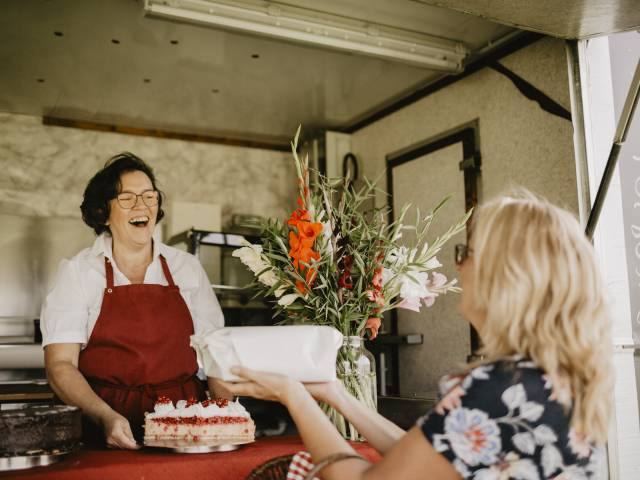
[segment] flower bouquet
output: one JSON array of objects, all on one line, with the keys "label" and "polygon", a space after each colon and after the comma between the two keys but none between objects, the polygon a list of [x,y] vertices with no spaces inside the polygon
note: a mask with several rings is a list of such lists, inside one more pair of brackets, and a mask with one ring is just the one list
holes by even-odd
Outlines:
[{"label": "flower bouquet", "polygon": [[[445,199],[424,217],[417,211],[415,223],[405,222],[409,205],[405,206],[394,223],[386,223],[387,208],[364,210],[365,202],[376,194],[376,185],[365,179],[365,186],[357,190],[345,181],[326,178],[320,175],[316,189],[310,189],[307,157],[299,158],[297,151],[300,127],[291,145],[296,168],[299,191],[296,208],[286,222],[268,220],[264,226],[261,245],[249,244],[233,252],[257,276],[254,285],[261,294],[275,297],[275,315],[284,317],[286,322],[333,326],[343,334],[346,343],[337,356],[337,375],[349,392],[372,409],[376,409],[375,368],[361,353],[362,338],[376,339],[383,313],[394,308],[403,308],[418,311],[422,305],[431,306],[440,294],[458,290],[455,279],[450,281],[435,269],[442,267],[436,257],[446,242],[464,228],[471,211],[430,244],[425,240],[434,217],[447,199]],[[344,437],[358,439],[360,435],[336,412],[327,406],[326,410]],[[399,245],[404,231],[415,233],[415,243],[410,247]]]}]

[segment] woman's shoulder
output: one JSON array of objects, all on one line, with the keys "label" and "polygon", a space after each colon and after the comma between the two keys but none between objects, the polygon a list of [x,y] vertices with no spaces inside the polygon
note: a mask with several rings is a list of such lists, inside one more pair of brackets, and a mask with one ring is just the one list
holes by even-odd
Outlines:
[{"label": "woman's shoulder", "polygon": [[59,272],[72,272],[77,275],[82,275],[82,273],[88,271],[90,267],[94,267],[99,264],[100,260],[94,252],[94,247],[88,247],[81,250],[70,258],[62,259],[59,264]]},{"label": "woman's shoulder", "polygon": [[81,250],[70,258],[62,260],[60,264],[62,268],[73,268],[79,271],[88,267],[94,267],[98,266],[102,267],[104,264],[104,258],[106,249],[105,244],[107,238],[111,238],[105,233],[97,236],[91,245]]},{"label": "woman's shoulder", "polygon": [[[571,478],[586,478],[600,468],[601,449],[576,433],[571,426],[571,412],[558,402],[552,385],[545,371],[529,359],[514,357],[501,359],[476,366],[457,378],[457,383],[452,383],[433,409],[418,420],[418,425],[437,451],[444,455],[465,478],[484,475],[489,479],[509,471],[509,478],[555,478],[563,473]],[[453,382],[455,377],[450,377],[448,382]]]},{"label": "woman's shoulder", "polygon": [[494,361],[477,365],[464,373],[443,377],[440,382],[440,393],[444,394],[455,386],[459,386],[466,391],[479,384],[492,387],[494,391],[503,387],[504,389],[516,384],[522,384],[525,389],[543,389],[550,386],[550,382],[545,372],[529,359],[519,356],[498,359]]}]

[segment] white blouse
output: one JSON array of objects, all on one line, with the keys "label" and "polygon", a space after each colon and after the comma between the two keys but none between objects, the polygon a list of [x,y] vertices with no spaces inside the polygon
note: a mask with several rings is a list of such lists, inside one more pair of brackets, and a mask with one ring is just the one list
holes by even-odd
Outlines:
[{"label": "white blouse", "polygon": [[[54,343],[79,343],[85,348],[100,312],[106,281],[104,257],[109,259],[114,269],[114,286],[132,284],[118,268],[112,254],[112,237],[104,232],[97,238],[92,247],[83,250],[69,260],[61,260],[54,285],[43,303],[40,319],[40,325],[43,337],[42,347]],[[197,258],[190,254],[158,242],[154,241],[152,263],[148,266],[143,283],[169,285],[163,273],[159,257],[160,253],[165,257],[175,283],[179,288],[193,319],[194,331],[198,334],[224,327],[223,313],[205,272]]]}]

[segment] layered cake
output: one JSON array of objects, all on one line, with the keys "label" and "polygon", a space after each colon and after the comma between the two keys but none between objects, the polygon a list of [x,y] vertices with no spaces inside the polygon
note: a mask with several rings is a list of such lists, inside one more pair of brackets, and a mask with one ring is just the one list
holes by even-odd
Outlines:
[{"label": "layered cake", "polygon": [[230,402],[225,399],[208,400],[201,402],[191,399],[187,401],[183,400],[178,401],[175,406],[169,398],[159,397],[154,407],[154,412],[145,414],[145,442],[164,440],[180,440],[201,443],[211,442],[220,443],[244,443],[254,441],[255,425],[248,412],[238,401]]},{"label": "layered cake", "polygon": [[41,454],[49,454],[72,450],[80,442],[82,432],[80,408],[63,405],[54,406],[37,406],[0,411],[0,456],[4,457]]}]

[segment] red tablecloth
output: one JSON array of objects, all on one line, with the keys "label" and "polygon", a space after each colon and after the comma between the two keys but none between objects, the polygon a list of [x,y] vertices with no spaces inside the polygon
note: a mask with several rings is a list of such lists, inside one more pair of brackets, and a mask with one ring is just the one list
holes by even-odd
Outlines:
[{"label": "red tablecloth", "polygon": [[[183,479],[194,480],[204,479],[211,480],[233,480],[244,479],[257,466],[275,457],[294,453],[304,448],[300,438],[296,436],[283,436],[279,437],[262,438],[233,452],[198,454],[179,454],[148,448],[135,451],[84,448],[58,463],[48,466],[10,472],[0,474],[0,478],[85,480],[86,479],[100,479],[179,480]],[[353,443],[354,448],[372,461],[378,461],[379,455],[367,443]]]}]

